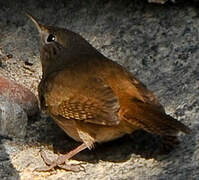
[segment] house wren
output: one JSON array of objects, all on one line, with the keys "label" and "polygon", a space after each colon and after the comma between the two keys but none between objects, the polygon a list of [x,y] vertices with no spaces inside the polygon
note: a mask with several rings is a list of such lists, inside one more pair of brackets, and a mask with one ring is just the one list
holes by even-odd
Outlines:
[{"label": "house wren", "polygon": [[75,168],[67,164],[67,160],[86,148],[91,149],[96,142],[100,143],[113,140],[127,134],[129,134],[136,130],[142,129],[150,133],[160,135],[171,144],[176,141],[178,132],[190,133],[190,129],[177,120],[166,114],[163,107],[158,101],[155,95],[126,69],[120,65],[106,57],[99,52],[82,37],[78,34],[67,29],[56,27],[43,25],[37,22],[32,16],[28,15],[37,28],[40,34],[40,56],[43,74],[38,89],[41,109],[48,113],[65,132],[76,141],[82,142],[82,144],[65,155],[60,155],[57,160],[52,162],[46,157],[45,153],[41,154],[48,166],[40,170],[49,170],[57,166],[71,170],[75,170]]}]

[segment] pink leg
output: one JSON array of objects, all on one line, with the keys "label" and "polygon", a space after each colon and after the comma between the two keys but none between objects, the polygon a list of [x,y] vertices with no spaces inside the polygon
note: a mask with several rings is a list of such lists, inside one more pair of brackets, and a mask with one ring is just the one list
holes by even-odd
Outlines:
[{"label": "pink leg", "polygon": [[83,150],[87,148],[86,144],[84,143],[82,143],[82,144],[73,150],[72,150],[66,154],[65,155],[61,155],[56,159],[58,160],[52,161],[47,158],[49,157],[47,157],[45,152],[43,152],[41,153],[41,157],[42,157],[44,161],[48,166],[39,168],[34,169],[37,171],[49,171],[53,169],[58,166],[59,167],[67,170],[76,171],[80,171],[81,167],[80,165],[78,168],[78,165],[67,165],[66,162],[71,158]]}]

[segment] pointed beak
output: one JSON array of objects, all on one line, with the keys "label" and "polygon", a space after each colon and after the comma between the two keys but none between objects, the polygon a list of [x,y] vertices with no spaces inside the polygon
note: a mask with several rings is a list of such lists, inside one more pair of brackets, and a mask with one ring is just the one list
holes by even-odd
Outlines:
[{"label": "pointed beak", "polygon": [[40,33],[41,33],[41,29],[42,25],[38,23],[34,17],[26,12],[25,15],[30,18],[37,28],[39,32]]}]

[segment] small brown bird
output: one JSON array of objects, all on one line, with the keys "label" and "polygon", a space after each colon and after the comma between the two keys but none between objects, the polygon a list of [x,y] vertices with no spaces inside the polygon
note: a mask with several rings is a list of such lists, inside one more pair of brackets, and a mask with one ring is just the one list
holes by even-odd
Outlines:
[{"label": "small brown bird", "polygon": [[28,15],[36,26],[40,34],[40,57],[42,65],[43,76],[38,88],[41,109],[48,113],[65,132],[76,141],[82,142],[82,144],[65,155],[60,155],[57,160],[52,162],[46,157],[45,153],[42,153],[42,157],[48,166],[40,170],[49,170],[57,166],[71,170],[77,170],[72,166],[67,165],[67,160],[86,148],[91,149],[96,142],[100,143],[113,140],[127,134],[129,134],[136,130],[141,129],[153,134],[157,134],[161,136],[171,144],[176,141],[178,132],[190,133],[190,129],[177,120],[166,114],[163,107],[158,101],[155,95],[150,91],[137,79],[128,71],[120,65],[104,56],[93,47],[82,37],[78,34],[69,30],[61,28],[39,24],[32,16]]}]

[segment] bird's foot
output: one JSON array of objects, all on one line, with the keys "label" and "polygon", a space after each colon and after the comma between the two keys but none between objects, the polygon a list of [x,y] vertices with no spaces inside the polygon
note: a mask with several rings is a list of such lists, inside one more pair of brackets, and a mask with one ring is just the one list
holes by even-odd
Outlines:
[{"label": "bird's foot", "polygon": [[57,167],[70,171],[78,172],[81,171],[85,171],[84,167],[82,166],[82,162],[81,164],[73,165],[68,164],[68,160],[75,155],[81,151],[87,148],[86,144],[82,143],[82,144],[73,150],[68,153],[64,155],[59,155],[57,159],[52,161],[52,160],[49,159],[44,151],[41,152],[41,156],[43,160],[46,164],[48,166],[37,168],[36,167],[35,171],[50,171],[56,168]]},{"label": "bird's foot", "polygon": [[67,154],[65,155],[59,155],[57,159],[52,161],[52,160],[49,159],[44,151],[42,151],[41,154],[41,156],[46,165],[47,166],[40,167],[35,169],[35,171],[42,172],[47,172],[55,169],[56,168],[64,169],[64,170],[76,172],[83,171],[85,171],[84,166],[83,168],[82,164],[68,164],[68,158]]}]

